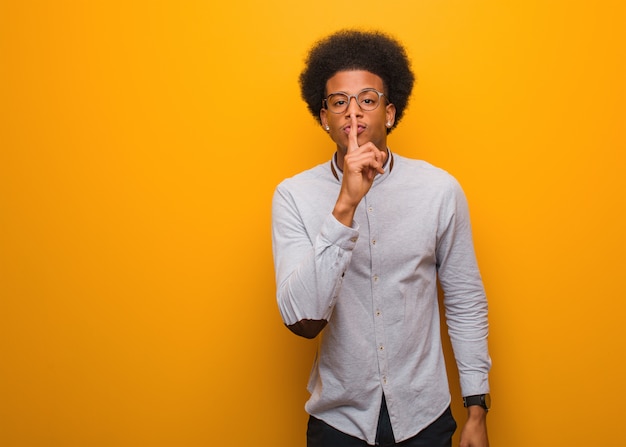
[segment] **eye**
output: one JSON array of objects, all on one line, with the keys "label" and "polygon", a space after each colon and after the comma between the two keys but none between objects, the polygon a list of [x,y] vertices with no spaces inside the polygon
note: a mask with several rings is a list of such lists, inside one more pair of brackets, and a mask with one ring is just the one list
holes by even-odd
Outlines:
[{"label": "eye", "polygon": [[379,97],[377,93],[373,91],[362,91],[359,96],[359,100],[360,104],[367,106],[373,106],[377,104],[379,100]]}]

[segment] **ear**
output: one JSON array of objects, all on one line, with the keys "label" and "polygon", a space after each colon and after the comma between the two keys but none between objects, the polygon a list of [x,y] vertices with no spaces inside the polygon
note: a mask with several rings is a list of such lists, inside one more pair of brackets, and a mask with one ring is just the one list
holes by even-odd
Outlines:
[{"label": "ear", "polygon": [[327,110],[323,108],[320,111],[320,119],[321,125],[325,130],[328,125],[327,114]]},{"label": "ear", "polygon": [[391,123],[390,128],[394,125],[395,121],[395,117],[396,111],[395,105],[389,103],[386,107],[386,112],[385,110],[386,116],[386,121],[387,123]]}]

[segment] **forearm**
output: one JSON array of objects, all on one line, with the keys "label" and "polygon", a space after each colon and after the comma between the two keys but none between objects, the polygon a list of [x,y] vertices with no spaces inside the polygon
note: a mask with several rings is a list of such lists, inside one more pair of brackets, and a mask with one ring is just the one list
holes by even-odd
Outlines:
[{"label": "forearm", "polygon": [[294,270],[290,272],[280,284],[277,294],[279,309],[284,322],[294,333],[309,338],[315,337],[323,328],[331,316],[342,282],[342,276],[350,258],[337,247],[317,247],[309,255],[304,257]]},{"label": "forearm", "polygon": [[325,325],[332,313],[343,279],[343,275],[349,264],[358,233],[355,229],[344,226],[329,215],[312,244],[302,233],[299,237],[297,232],[291,232],[281,227],[280,220],[275,223],[274,246],[277,282],[277,297],[280,312],[284,322],[294,333],[312,339]]},{"label": "forearm", "polygon": [[346,201],[341,200],[341,194],[333,210],[332,214],[339,222],[348,227],[352,225],[357,206]]},{"label": "forearm", "polygon": [[465,298],[445,297],[446,307],[446,316],[448,331],[454,352],[459,373],[461,389],[465,396],[489,393],[488,377],[491,366],[491,361],[488,350],[488,334],[487,303],[483,292],[477,291],[472,294],[468,292]]}]

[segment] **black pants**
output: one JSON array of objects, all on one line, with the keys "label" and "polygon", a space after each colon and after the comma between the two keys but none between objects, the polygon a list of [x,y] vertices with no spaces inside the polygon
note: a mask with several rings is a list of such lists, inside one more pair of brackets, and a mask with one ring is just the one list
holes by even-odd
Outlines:
[{"label": "black pants", "polygon": [[[449,408],[434,422],[415,436],[400,443],[396,443],[393,434],[390,420],[385,400],[383,396],[376,437],[376,445],[383,447],[399,446],[404,447],[451,447],[452,436],[457,426]],[[310,415],[307,432],[307,447],[364,447],[368,445],[365,441],[341,432],[315,417]]]}]

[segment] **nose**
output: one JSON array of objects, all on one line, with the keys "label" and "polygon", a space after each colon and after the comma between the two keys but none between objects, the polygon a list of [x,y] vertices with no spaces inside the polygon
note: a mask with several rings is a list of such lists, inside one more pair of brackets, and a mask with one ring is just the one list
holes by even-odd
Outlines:
[{"label": "nose", "polygon": [[358,100],[356,96],[350,96],[348,100],[348,106],[346,110],[346,114],[349,116],[353,113],[356,115],[361,115],[362,111],[359,105],[358,104]]}]

